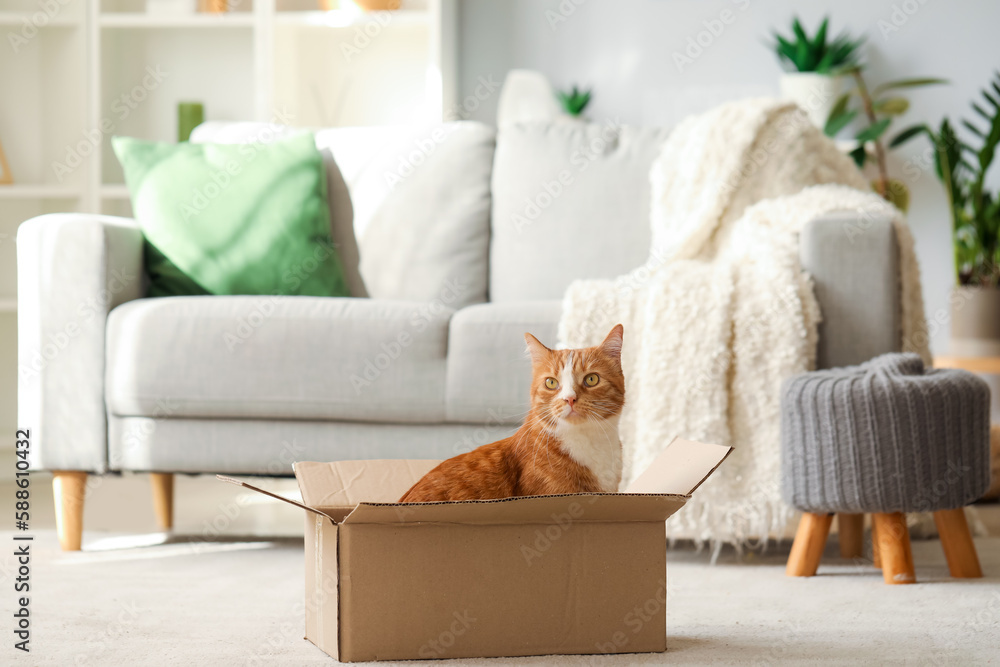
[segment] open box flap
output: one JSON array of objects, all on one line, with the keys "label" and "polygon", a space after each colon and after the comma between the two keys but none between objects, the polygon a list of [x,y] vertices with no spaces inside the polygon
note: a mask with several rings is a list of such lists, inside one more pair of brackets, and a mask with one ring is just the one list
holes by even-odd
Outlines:
[{"label": "open box flap", "polygon": [[420,479],[441,462],[436,460],[349,460],[334,462],[297,462],[292,465],[304,503],[312,507],[335,508],[353,507],[361,502],[380,503],[394,503]]},{"label": "open box flap", "polygon": [[643,473],[631,483],[625,491],[631,493],[678,494],[689,496],[716,470],[732,451],[733,447],[697,442],[677,437],[669,443],[663,451]]},{"label": "open box flap", "polygon": [[551,523],[556,515],[568,514],[575,521],[663,521],[680,508],[691,494],[712,474],[731,452],[733,448],[675,438],[643,473],[622,493],[520,497],[496,500],[437,503],[397,503],[398,499],[417,481],[440,462],[433,460],[388,460],[294,463],[294,470],[303,499],[303,504],[274,494],[239,480],[217,475],[220,480],[239,485],[330,519],[336,523],[369,523],[392,524],[423,522],[477,524]]},{"label": "open box flap", "polygon": [[330,519],[336,522],[336,518],[326,511],[283,497],[250,484],[241,480],[221,475],[216,475],[216,478],[222,481],[246,488],[313,513]]},{"label": "open box flap", "polygon": [[566,526],[578,522],[662,522],[685,504],[687,497],[670,494],[645,494],[599,493],[516,497],[497,500],[479,500],[425,503],[361,503],[343,519],[342,524],[391,524],[438,523],[493,525],[500,524],[547,524],[556,523]]}]

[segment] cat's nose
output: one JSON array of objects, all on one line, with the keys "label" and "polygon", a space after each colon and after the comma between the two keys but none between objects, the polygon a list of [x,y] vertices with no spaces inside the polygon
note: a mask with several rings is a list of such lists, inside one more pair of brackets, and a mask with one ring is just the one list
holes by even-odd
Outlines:
[{"label": "cat's nose", "polygon": [[568,397],[564,397],[564,399],[567,403],[570,408],[573,409],[576,401],[577,400],[576,396],[566,396]]}]

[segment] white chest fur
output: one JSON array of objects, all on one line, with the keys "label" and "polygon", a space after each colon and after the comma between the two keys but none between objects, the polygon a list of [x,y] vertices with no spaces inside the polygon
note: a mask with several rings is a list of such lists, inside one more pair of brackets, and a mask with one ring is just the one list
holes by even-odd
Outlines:
[{"label": "white chest fur", "polygon": [[560,438],[565,452],[579,464],[590,469],[597,479],[602,491],[607,492],[617,492],[620,484],[622,471],[622,450],[619,439],[618,426],[619,416],[598,422],[589,420],[581,423],[567,423],[560,420],[555,429],[555,434]]}]

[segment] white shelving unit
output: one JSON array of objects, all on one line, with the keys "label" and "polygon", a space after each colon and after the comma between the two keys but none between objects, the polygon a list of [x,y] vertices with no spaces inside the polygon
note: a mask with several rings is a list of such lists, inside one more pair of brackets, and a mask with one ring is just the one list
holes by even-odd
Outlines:
[{"label": "white shelving unit", "polygon": [[[22,11],[0,11],[0,26],[5,27],[23,27],[25,17],[31,22],[32,17],[38,12],[27,7]],[[65,15],[61,14],[50,17],[46,17],[44,24],[50,27],[71,26],[79,24],[80,18],[74,15]],[[36,22],[41,25],[42,21]]]},{"label": "white shelving unit", "polygon": [[117,12],[101,14],[99,18],[99,23],[102,28],[142,28],[151,29],[174,28],[207,28],[211,29],[245,27],[252,27],[254,23],[254,16],[248,12],[228,13],[218,15],[198,13],[189,15],[167,16],[152,15],[140,12]]},{"label": "white shelving unit", "polygon": [[129,196],[109,140],[116,134],[163,141],[176,141],[178,102],[202,102],[208,120],[253,120],[311,127],[395,124],[439,119],[454,104],[456,0],[404,0],[399,11],[366,14],[347,0],[331,11],[319,11],[318,0],[230,0],[230,11],[223,14],[162,15],[145,13],[145,0],[68,0],[50,15],[33,0],[0,0],[0,34],[23,34],[24,40],[0,50],[0,77],[5,90],[0,102],[0,138],[16,183],[0,186],[0,447],[16,425],[16,229],[22,221],[44,213],[74,211],[131,216]]},{"label": "white shelving unit", "polygon": [[83,193],[82,189],[58,185],[36,184],[21,185],[17,184],[0,186],[0,200],[39,200],[54,199],[63,200],[80,198]]}]

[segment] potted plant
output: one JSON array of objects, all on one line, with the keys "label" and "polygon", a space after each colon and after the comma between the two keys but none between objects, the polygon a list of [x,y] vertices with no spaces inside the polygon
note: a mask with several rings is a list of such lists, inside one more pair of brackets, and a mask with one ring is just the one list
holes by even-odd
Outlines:
[{"label": "potted plant", "polygon": [[578,120],[585,120],[583,113],[590,102],[592,97],[592,89],[580,90],[575,84],[570,91],[556,91],[556,96],[564,113],[569,119]]},{"label": "potted plant", "polygon": [[[884,83],[870,90],[863,76],[861,66],[853,66],[845,71],[854,78],[855,88],[837,99],[823,127],[826,136],[834,137],[857,117],[861,116],[865,121],[853,137],[857,144],[850,154],[860,169],[873,157],[877,166],[877,176],[872,182],[873,189],[904,212],[908,211],[909,191],[903,182],[889,177],[886,156],[887,152],[882,140],[894,118],[909,110],[909,100],[898,95],[897,90],[947,83],[946,80],[934,78],[911,78]],[[889,148],[897,147],[917,134],[903,132],[894,139]],[[858,102],[856,109],[852,103],[856,97]]]},{"label": "potted plant", "polygon": [[971,107],[981,119],[978,124],[962,119],[962,125],[972,137],[975,146],[962,140],[946,117],[936,131],[924,124],[908,128],[895,137],[890,145],[897,145],[916,135],[922,134],[928,137],[934,148],[935,169],[946,190],[952,223],[956,284],[951,300],[951,353],[957,356],[1000,356],[1000,227],[1000,191],[991,192],[986,184],[988,170],[993,162],[1000,139],[1000,71],[988,87],[982,91],[983,104],[972,102]]},{"label": "potted plant", "polygon": [[794,38],[788,39],[775,32],[773,47],[786,71],[780,79],[780,90],[783,97],[792,100],[805,110],[816,127],[823,127],[836,99],[840,96],[843,86],[842,72],[856,64],[863,39],[853,40],[846,32],[842,33],[831,42],[827,42],[828,18],[824,18],[815,35],[811,38],[804,30],[799,19],[795,18],[792,24]]}]

